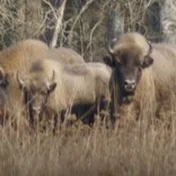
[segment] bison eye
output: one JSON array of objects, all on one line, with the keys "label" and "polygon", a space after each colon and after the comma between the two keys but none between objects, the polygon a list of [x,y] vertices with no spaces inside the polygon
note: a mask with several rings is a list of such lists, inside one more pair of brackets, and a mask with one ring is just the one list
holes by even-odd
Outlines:
[{"label": "bison eye", "polygon": [[139,66],[138,69],[141,73],[142,70],[142,66]]},{"label": "bison eye", "polygon": [[115,63],[116,66],[119,67],[120,67],[122,63],[118,60],[116,60]]},{"label": "bison eye", "polygon": [[47,95],[49,93],[47,91],[43,90],[40,92],[42,95]]}]

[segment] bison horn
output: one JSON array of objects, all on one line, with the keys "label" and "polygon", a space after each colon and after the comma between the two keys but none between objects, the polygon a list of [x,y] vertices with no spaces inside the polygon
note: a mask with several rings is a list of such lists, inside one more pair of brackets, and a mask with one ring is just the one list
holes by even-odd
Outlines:
[{"label": "bison horn", "polygon": [[147,40],[146,40],[149,47],[148,54],[146,55],[150,55],[151,54],[153,49],[151,43]]},{"label": "bison horn", "polygon": [[0,85],[4,82],[6,75],[3,68],[1,66],[0,68]]},{"label": "bison horn", "polygon": [[55,70],[53,70],[53,72],[51,80],[54,82],[55,82]]},{"label": "bison horn", "polygon": [[6,87],[8,84],[8,78],[9,74],[7,72],[6,74],[4,70],[1,66],[0,68],[0,86]]},{"label": "bison horn", "polygon": [[56,81],[55,80],[55,72],[53,69],[53,74],[51,79],[51,83],[47,85],[48,90],[48,94],[49,93],[53,92],[57,85]]},{"label": "bison horn", "polygon": [[112,41],[108,43],[108,50],[110,54],[114,54],[115,50],[113,48],[117,40],[115,37],[114,39],[110,40]]},{"label": "bison horn", "polygon": [[16,75],[17,77],[17,81],[19,84],[20,88],[23,88],[24,86],[24,81],[21,77],[19,72],[18,70]]},{"label": "bison horn", "polygon": [[3,68],[1,66],[0,69],[0,77],[3,79],[5,77],[5,73]]},{"label": "bison horn", "polygon": [[109,43],[108,46],[108,50],[110,54],[113,54],[114,52],[114,50],[113,50],[111,45]]}]

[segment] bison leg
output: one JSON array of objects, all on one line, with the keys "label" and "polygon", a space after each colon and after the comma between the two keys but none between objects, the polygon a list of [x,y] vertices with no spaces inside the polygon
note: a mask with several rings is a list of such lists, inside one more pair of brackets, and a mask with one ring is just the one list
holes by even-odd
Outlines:
[{"label": "bison leg", "polygon": [[82,121],[84,124],[88,124],[88,125],[92,126],[92,125],[94,122],[95,106],[95,103],[94,105],[86,104],[84,105],[75,105],[72,107],[72,111],[71,112],[76,115],[78,119]]}]

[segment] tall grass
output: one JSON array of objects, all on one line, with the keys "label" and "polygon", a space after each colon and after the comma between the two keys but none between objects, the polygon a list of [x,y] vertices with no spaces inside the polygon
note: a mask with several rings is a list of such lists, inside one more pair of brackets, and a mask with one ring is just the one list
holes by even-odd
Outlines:
[{"label": "tall grass", "polygon": [[[29,176],[68,175],[76,176],[81,175],[101,175],[111,176],[115,175],[126,176],[165,175],[171,175],[175,176],[176,172],[176,139],[175,102],[175,98],[170,104],[170,111],[163,111],[163,119],[157,119],[151,108],[144,108],[140,113],[140,117],[138,121],[130,117],[123,117],[123,119],[118,120],[114,129],[107,129],[102,126],[96,125],[91,128],[80,123],[75,123],[74,125],[67,127],[63,126],[62,128],[57,130],[56,134],[53,136],[52,131],[49,127],[44,131],[37,130],[33,132],[22,117],[24,123],[21,123],[15,128],[7,123],[0,130],[0,175],[4,176],[9,175]],[[168,118],[170,123],[168,124]]]}]

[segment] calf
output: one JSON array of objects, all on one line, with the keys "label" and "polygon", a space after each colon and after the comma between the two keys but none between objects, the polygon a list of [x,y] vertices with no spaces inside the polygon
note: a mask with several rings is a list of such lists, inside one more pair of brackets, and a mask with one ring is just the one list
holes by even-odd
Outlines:
[{"label": "calf", "polygon": [[95,104],[100,100],[104,100],[105,104],[108,104],[110,100],[109,84],[110,82],[112,72],[111,68],[101,63],[92,63],[68,65],[63,65],[56,61],[47,59],[45,60],[39,60],[33,63],[30,69],[29,74],[25,79],[18,72],[17,79],[21,89],[23,90],[25,99],[30,105],[31,117],[38,117],[41,113],[44,107],[53,111],[56,115],[63,110],[65,110],[77,105],[90,105]]}]

